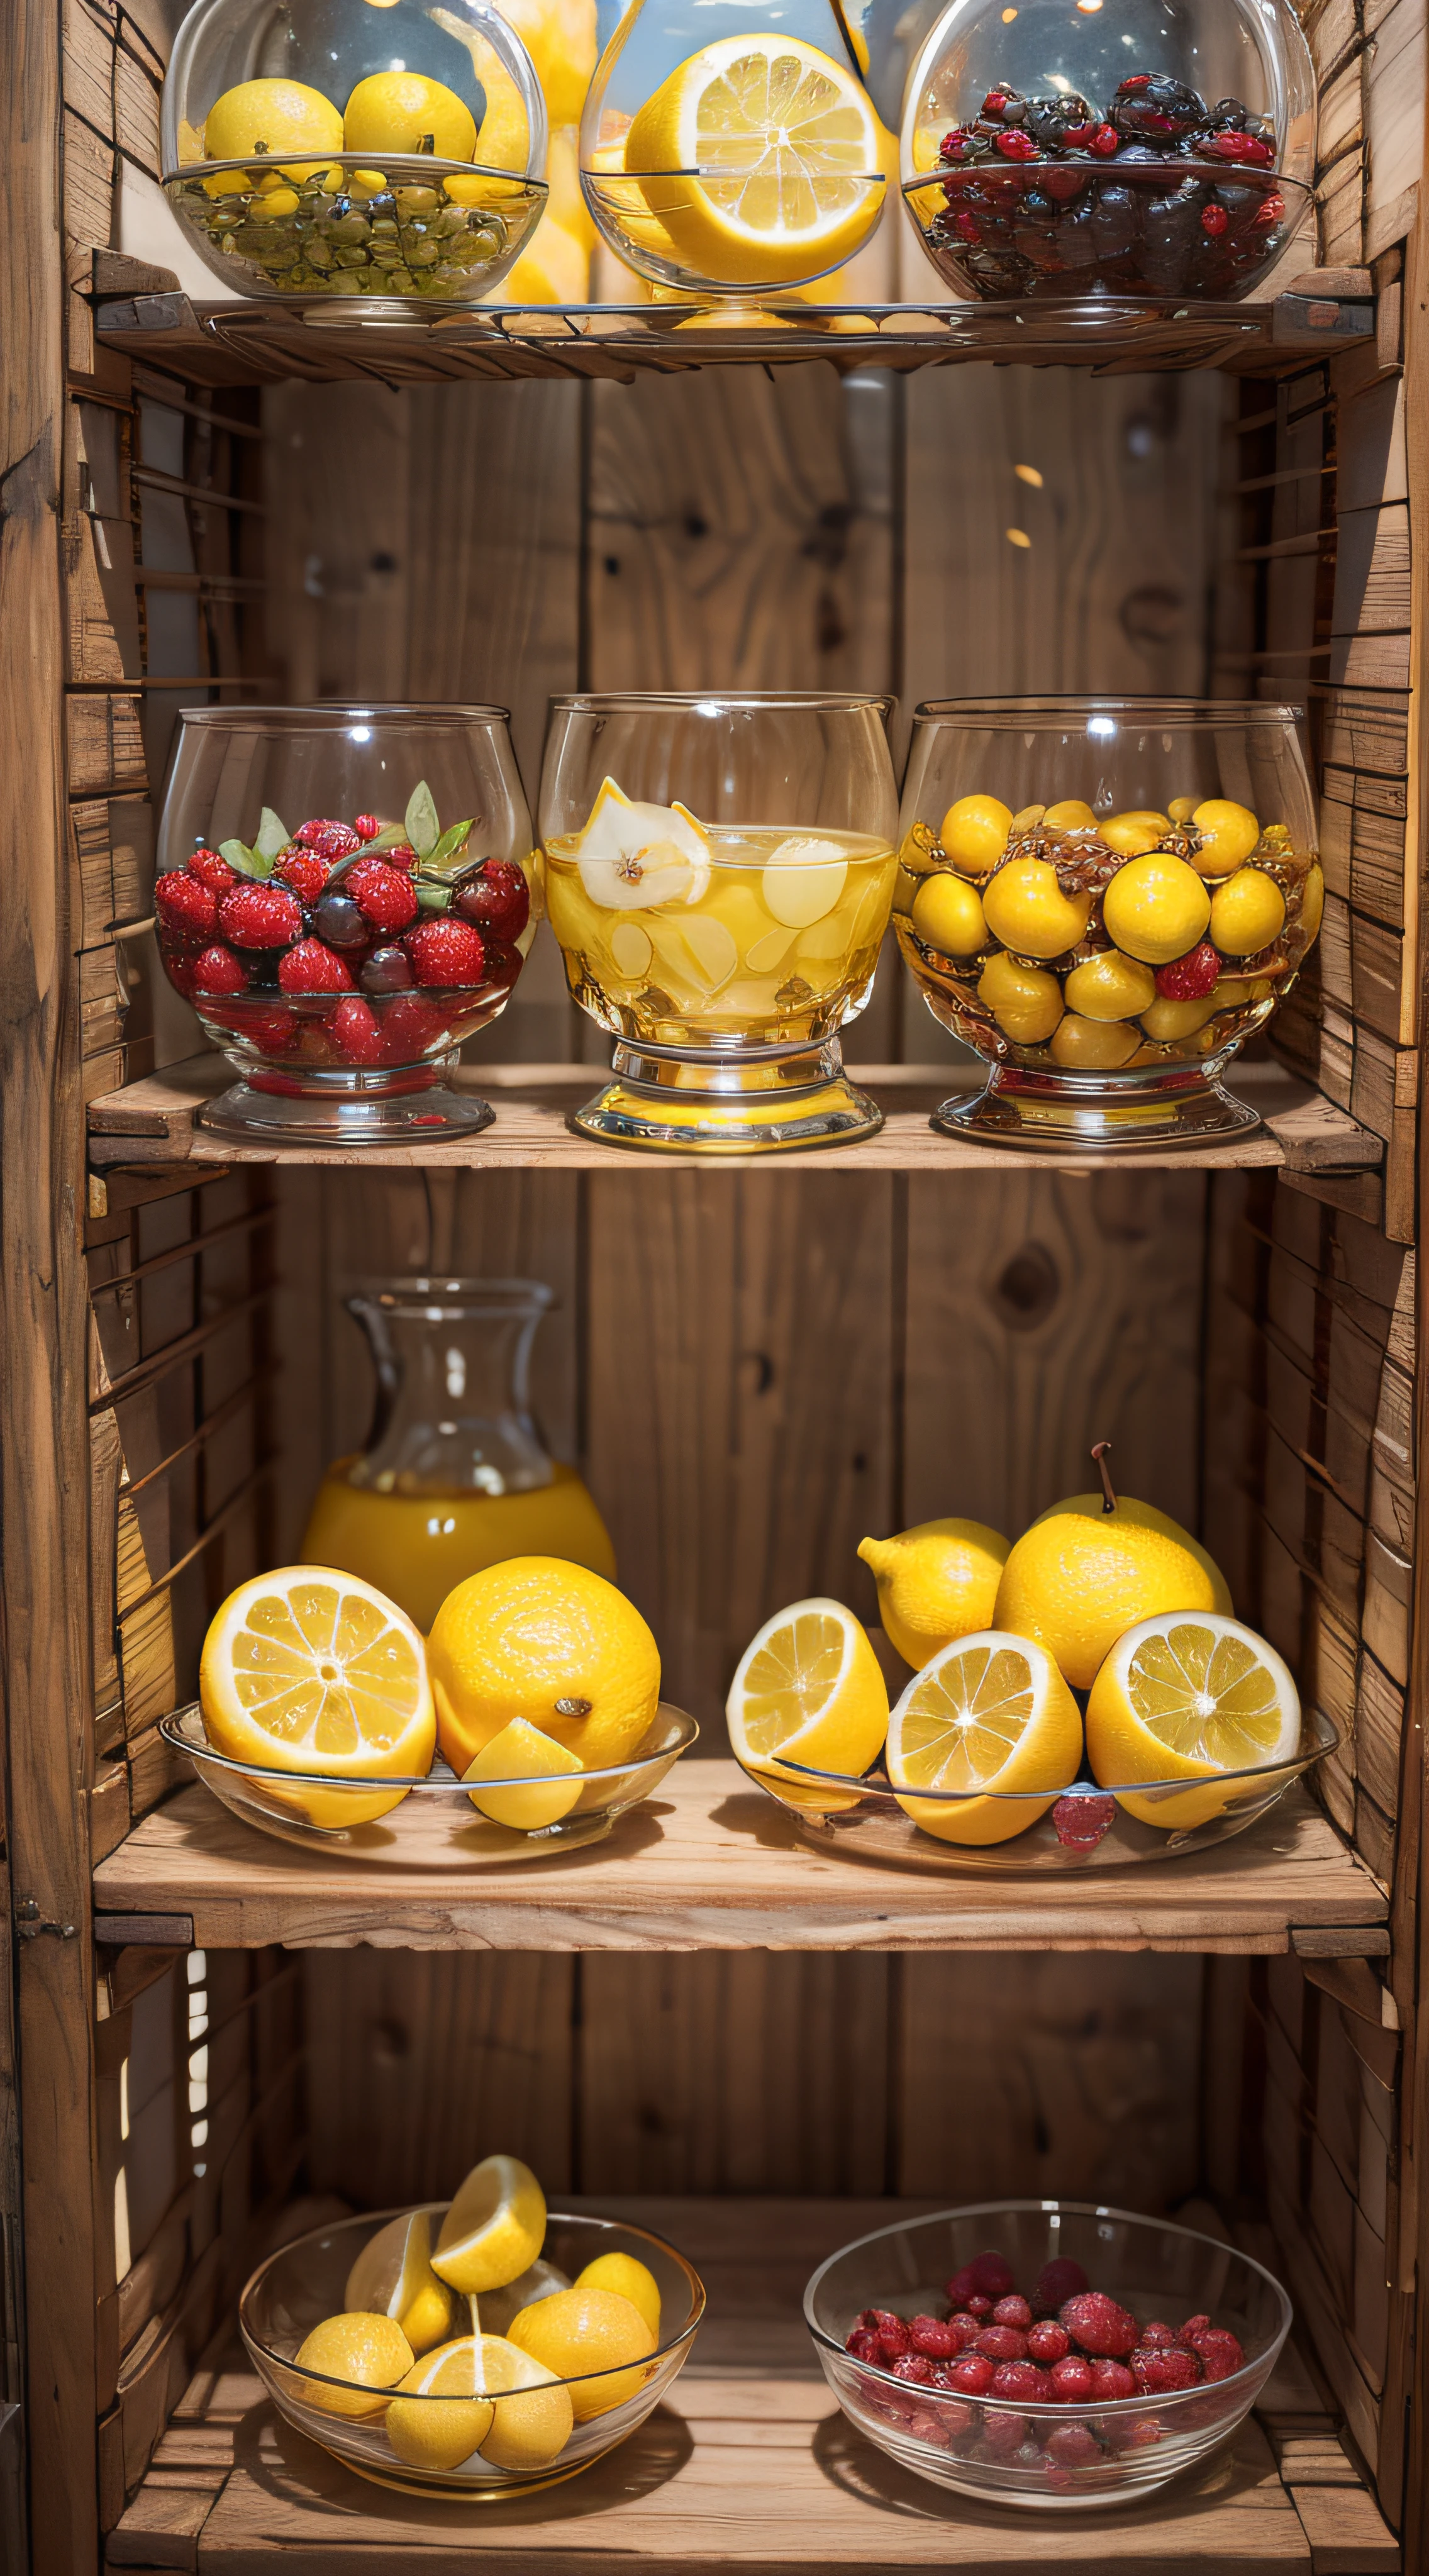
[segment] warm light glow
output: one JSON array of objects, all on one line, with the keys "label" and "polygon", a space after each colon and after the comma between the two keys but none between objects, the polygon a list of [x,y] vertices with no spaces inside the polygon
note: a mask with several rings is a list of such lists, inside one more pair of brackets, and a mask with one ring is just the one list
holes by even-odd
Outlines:
[{"label": "warm light glow", "polygon": [[1003,24],[1009,24],[1014,21],[1018,13],[1016,8],[1003,9],[1001,15]]},{"label": "warm light glow", "polygon": [[1076,4],[1079,10],[1087,15],[1100,10],[1104,0],[1076,0]]},{"label": "warm light glow", "polygon": [[1029,535],[1024,531],[1018,528],[1008,528],[1005,532],[1007,541],[1016,547],[1023,549],[1030,549],[1032,541]]},{"label": "warm light glow", "polygon": [[1013,468],[1016,478],[1035,489],[1043,488],[1044,479],[1042,473],[1034,467],[1026,464],[1018,464]]}]

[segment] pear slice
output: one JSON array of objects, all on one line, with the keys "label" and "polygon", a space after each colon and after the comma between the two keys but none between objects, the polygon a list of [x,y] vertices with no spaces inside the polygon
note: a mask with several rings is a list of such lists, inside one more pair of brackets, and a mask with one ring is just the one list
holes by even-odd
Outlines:
[{"label": "pear slice", "polygon": [[602,783],[588,822],[576,840],[575,856],[582,883],[591,901],[604,909],[636,910],[677,901],[696,903],[708,889],[711,870],[708,836],[699,821],[680,803],[667,806],[630,800],[609,776]]}]

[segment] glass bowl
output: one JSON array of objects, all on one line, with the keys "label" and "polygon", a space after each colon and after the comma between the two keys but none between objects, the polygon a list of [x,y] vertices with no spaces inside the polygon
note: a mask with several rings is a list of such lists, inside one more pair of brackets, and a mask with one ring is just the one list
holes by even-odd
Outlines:
[{"label": "glass bowl", "polygon": [[[662,2339],[633,2392],[598,2407],[602,2383],[629,2379],[631,2371],[592,2374],[562,2382],[587,2408],[554,2463],[527,2470],[499,2468],[476,2452],[453,2470],[414,2466],[395,2451],[385,2429],[388,2392],[375,2392],[373,2412],[355,2415],[332,2411],[339,2392],[351,2399],[350,2385],[295,2366],[295,2357],[312,2328],[343,2309],[346,2282],[358,2254],[386,2222],[407,2213],[399,2209],[348,2219],[301,2237],[270,2256],[256,2270],[240,2295],[239,2318],[245,2348],[282,2417],[344,2465],[378,2484],[412,2493],[477,2501],[497,2501],[557,2483],[578,2473],[624,2441],[658,2405],[688,2356],[705,2308],[704,2286],[689,2263],[665,2240],[643,2229],[594,2216],[549,2212],[541,2258],[572,2279],[600,2255],[619,2252],[635,2257],[654,2275],[662,2296]],[[435,2396],[403,2401],[420,2407],[436,2427],[469,2399]],[[509,2324],[502,2293],[484,2294],[477,2308]],[[433,2220],[444,2218],[447,2204],[425,2204]],[[495,2401],[499,2431],[502,2398]]]},{"label": "glass bowl", "polygon": [[990,0],[951,0],[924,42],[908,85],[900,151],[903,198],[924,246],[943,277],[969,295],[1009,300],[1124,295],[1226,300],[1246,294],[1290,240],[1313,205],[1315,80],[1307,43],[1287,0],[1199,0],[1195,9],[1131,0],[1104,12],[1100,0],[1027,0],[1012,12]]},{"label": "glass bowl", "polygon": [[876,1132],[882,1114],[844,1075],[837,1031],[867,1004],[893,897],[896,795],[885,727],[891,701],[866,694],[715,692],[576,696],[554,699],[545,752],[540,807],[549,909],[573,999],[616,1040],[612,1082],[572,1117],[578,1132],[651,1150],[746,1153],[830,1143]]},{"label": "glass bowl", "polygon": [[196,0],[175,39],[161,106],[161,177],[170,204],[207,266],[231,289],[342,308],[355,304],[399,318],[413,301],[463,304],[488,293],[515,261],[544,210],[547,122],[540,82],[523,41],[488,0],[452,0],[440,8],[399,0],[308,0],[296,11],[275,0]]},{"label": "glass bowl", "polygon": [[[859,1779],[785,1762],[778,1775],[744,1766],[750,1779],[785,1809],[802,1834],[837,1854],[937,1872],[1017,1874],[1128,1866],[1203,1851],[1248,1829],[1274,1808],[1290,1786],[1342,1743],[1341,1732],[1320,1710],[1305,1707],[1299,1749],[1293,1760],[1218,1775],[1213,1788],[1226,1790],[1224,1805],[1212,1815],[1201,1812],[1208,1792],[1197,1783],[1189,1810],[1186,1779],[1105,1788],[1079,1779],[1048,1805],[1048,1792],[980,1792],[984,1810],[995,1806],[1006,1821],[1001,1837],[974,1845],[951,1839],[958,1811],[972,1793],[921,1790],[907,1798],[923,1815],[946,1814],[951,1836],[945,1840],[906,1813],[882,1772]],[[1121,1802],[1124,1795],[1151,1814],[1136,1814]]]},{"label": "glass bowl", "polygon": [[1215,701],[1083,697],[930,702],[917,708],[904,788],[894,922],[902,953],[934,1016],[989,1064],[984,1092],[940,1107],[934,1125],[1004,1146],[1127,1149],[1201,1144],[1257,1126],[1256,1113],[1225,1094],[1220,1077],[1249,1035],[1271,1018],[1319,932],[1324,897],[1311,788],[1293,706]]},{"label": "glass bowl", "polygon": [[[625,1762],[585,1771],[576,1783],[544,1776],[489,1784],[473,1794],[439,1758],[428,1775],[399,1779],[284,1771],[247,1764],[216,1751],[208,1742],[199,1703],[192,1703],[160,1721],[160,1731],[170,1748],[190,1759],[204,1786],[238,1818],[283,1841],[343,1856],[429,1870],[495,1864],[581,1849],[605,1839],[618,1819],[655,1792],[677,1759],[697,1741],[698,1727],[689,1715],[662,1701],[641,1743]],[[507,1821],[510,1800],[524,1790],[537,1792],[532,1824]]]},{"label": "glass bowl", "polygon": [[[846,2246],[817,2269],[805,2289],[805,2315],[824,2373],[847,2417],[904,2469],[983,2502],[1045,2510],[1096,2509],[1118,2501],[1133,2503],[1204,2460],[1236,2430],[1271,2374],[1293,2321],[1289,2297],[1270,2273],[1231,2246],[1173,2223],[1082,2203],[1050,2200],[984,2204],[893,2225]],[[1029,2295],[1043,2264],[1058,2257],[1080,2262],[1092,2287],[1107,2293],[1145,2325],[1159,2319],[1178,2329],[1192,2315],[1206,2314],[1239,2337],[1248,2359],[1232,2376],[1179,2391],[1084,2405],[967,2398],[907,2381],[847,2353],[844,2341],[865,2308],[880,2307],[909,2320],[918,2313],[949,2314],[944,2284],[962,2266],[990,2248],[1003,2253],[1023,2294]],[[1097,2449],[1069,2466],[1047,2445],[1075,2425],[1090,2433]]]},{"label": "glass bowl", "polygon": [[338,1146],[469,1133],[491,1122],[489,1104],[448,1084],[460,1044],[505,1009],[541,915],[541,875],[504,709],[485,706],[318,706],[184,709],[163,800],[155,893],[156,931],[165,972],[242,1079],[201,1112],[202,1123],[241,1141],[286,1139]]}]

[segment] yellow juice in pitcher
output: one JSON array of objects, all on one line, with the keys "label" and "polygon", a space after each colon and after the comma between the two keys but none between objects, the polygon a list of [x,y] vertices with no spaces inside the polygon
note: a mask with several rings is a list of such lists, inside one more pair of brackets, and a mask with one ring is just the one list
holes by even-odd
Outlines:
[{"label": "yellow juice in pitcher", "polygon": [[447,1594],[467,1576],[511,1555],[537,1554],[565,1558],[613,1579],[615,1552],[594,1500],[576,1469],[555,1461],[550,1483],[501,1495],[474,1491],[386,1492],[348,1482],[353,1459],[335,1461],[317,1491],[303,1542],[300,1560],[356,1574],[382,1590],[426,1632]]}]

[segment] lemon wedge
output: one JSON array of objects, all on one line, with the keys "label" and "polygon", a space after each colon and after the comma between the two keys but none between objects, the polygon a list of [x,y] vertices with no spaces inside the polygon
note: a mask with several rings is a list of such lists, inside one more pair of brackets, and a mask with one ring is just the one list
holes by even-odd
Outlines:
[{"label": "lemon wedge", "polygon": [[559,1778],[560,1786],[472,1790],[472,1804],[492,1821],[517,1831],[535,1831],[555,1824],[571,1811],[580,1797],[583,1766],[576,1755],[526,1720],[513,1720],[488,1741],[462,1776],[464,1785],[514,1779],[529,1783],[533,1776]]},{"label": "lemon wedge", "polygon": [[[958,1803],[946,1806],[900,1794],[897,1801],[916,1824],[940,1840],[979,1847],[1009,1839],[1033,1824],[1076,1775],[1082,1752],[1082,1722],[1071,1692],[1048,1651],[1030,1639],[990,1629],[961,1639],[936,1654],[910,1682],[890,1715],[885,1762],[895,1793],[918,1789],[957,1793]],[[1007,1795],[1046,1790],[1045,1799]]]},{"label": "lemon wedge", "polygon": [[[1218,1774],[1262,1767],[1269,1773],[1295,1756],[1300,1742],[1301,1714],[1296,1684],[1283,1660],[1265,1640],[1231,1617],[1199,1611],[1190,1616],[1152,1616],[1127,1631],[1110,1650],[1091,1688],[1086,1719],[1087,1750],[1094,1777],[1109,1787],[1144,1780],[1214,1780]],[[1122,1793],[1119,1802],[1141,1821],[1168,1829],[1184,1829],[1217,1816],[1247,1791],[1247,1783],[1233,1783],[1159,1798]]]},{"label": "lemon wedge", "polygon": [[583,886],[592,902],[605,909],[641,909],[674,901],[695,904],[708,888],[711,870],[708,836],[696,817],[678,802],[669,807],[630,799],[609,776],[602,783],[589,818],[576,843],[575,855]]},{"label": "lemon wedge", "polygon": [[[407,2464],[435,2471],[450,2471],[472,2456],[493,2427],[495,2408],[486,2391],[483,2357],[475,2338],[467,2335],[429,2352],[398,2383],[397,2392],[387,2409],[384,2428],[394,2451]],[[436,2397],[446,2402],[434,2405],[423,2402]]]},{"label": "lemon wedge", "polygon": [[434,2276],[431,2266],[431,2220],[425,2209],[396,2217],[374,2235],[353,2264],[344,2291],[345,2311],[388,2317],[400,2326],[413,2352],[420,2356],[450,2333],[453,2305],[450,2290]]},{"label": "lemon wedge", "polygon": [[433,2271],[452,2288],[466,2296],[500,2288],[523,2274],[540,2254],[546,2226],[546,2202],[537,2178],[519,2159],[500,2153],[486,2157],[468,2173],[447,2211],[432,2260]]},{"label": "lemon wedge", "polygon": [[839,1601],[814,1597],[777,1612],[759,1630],[742,1657],[729,1689],[727,1715],[732,1747],[738,1759],[765,1778],[787,1803],[827,1812],[857,1804],[857,1792],[839,1793],[782,1770],[785,1761],[860,1778],[881,1748],[888,1724],[887,1690],[863,1625]]},{"label": "lemon wedge", "polygon": [[717,283],[800,282],[843,263],[862,244],[881,217],[887,184],[875,108],[852,69],[807,43],[781,33],[721,36],[681,63],[638,111],[626,136],[624,169],[639,178],[651,214],[663,225],[689,269]]},{"label": "lemon wedge", "polygon": [[[254,1577],[231,1593],[209,1625],[200,1663],[200,1698],[207,1737],[217,1751],[265,1769],[349,1774],[356,1778],[425,1776],[435,1747],[435,1717],[423,1639],[413,1622],[393,1602],[358,1577],[324,1567],[292,1566]],[[355,1825],[383,1816],[407,1793],[401,1787],[369,1796],[295,1788],[284,1801],[323,1829]]]}]

